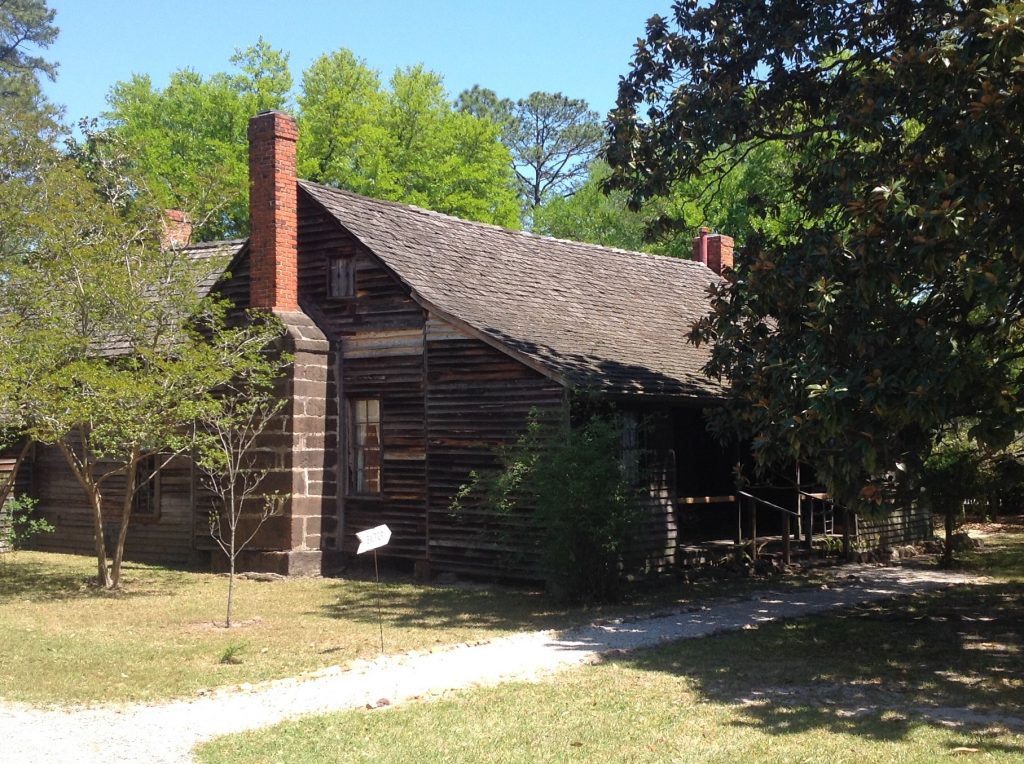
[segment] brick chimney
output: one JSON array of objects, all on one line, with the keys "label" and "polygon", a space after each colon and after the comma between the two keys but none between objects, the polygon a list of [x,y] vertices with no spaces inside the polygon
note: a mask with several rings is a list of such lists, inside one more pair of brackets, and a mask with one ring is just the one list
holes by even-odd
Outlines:
[{"label": "brick chimney", "polygon": [[723,234],[712,234],[708,228],[702,227],[698,236],[693,241],[693,259],[706,265],[720,276],[725,268],[732,268],[734,263],[733,253],[734,249],[734,242],[733,238]]},{"label": "brick chimney", "polygon": [[186,247],[190,244],[193,228],[192,219],[184,212],[179,210],[167,209],[161,222],[161,249],[166,250]]},{"label": "brick chimney", "polygon": [[249,152],[250,228],[250,306],[276,312],[298,312],[297,192],[296,155],[297,127],[294,118],[278,111],[266,111],[258,114],[250,120],[248,128]]}]

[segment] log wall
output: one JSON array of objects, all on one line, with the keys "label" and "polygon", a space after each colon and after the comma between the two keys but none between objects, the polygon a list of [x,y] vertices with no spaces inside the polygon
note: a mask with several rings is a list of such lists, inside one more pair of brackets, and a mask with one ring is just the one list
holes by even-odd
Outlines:
[{"label": "log wall", "polygon": [[[159,510],[151,516],[132,515],[125,547],[125,560],[177,565],[194,563],[192,493],[192,466],[189,459],[180,457],[171,461],[157,476],[159,501]],[[31,548],[43,551],[83,554],[94,554],[94,534],[92,513],[84,490],[75,478],[59,450],[52,446],[36,446],[33,469],[38,477],[34,491],[40,515],[54,526],[55,532],[35,536]],[[124,487],[124,477],[116,476],[104,482],[103,504],[104,528],[108,551],[112,553],[120,518]],[[114,465],[104,462],[99,470],[105,470]]]},{"label": "log wall", "polygon": [[530,411],[551,412],[565,409],[565,389],[548,378],[437,317],[431,315],[425,329],[427,384],[426,388],[429,492],[429,560],[432,568],[471,574],[537,579],[536,554],[531,552],[529,518],[497,514],[472,506],[456,515],[451,510],[452,499],[473,473],[497,468],[496,448],[512,443],[524,431]]},{"label": "log wall", "polygon": [[[426,431],[424,397],[424,312],[411,297],[409,290],[364,247],[317,205],[300,193],[300,290],[303,302],[335,347],[334,372],[340,382],[332,396],[344,420],[348,401],[360,398],[379,398],[381,402],[382,491],[378,494],[358,496],[349,491],[346,431],[325,433],[335,447],[326,455],[334,466],[339,495],[329,522],[325,519],[324,547],[350,555],[358,543],[354,533],[386,522],[394,534],[386,551],[392,556],[415,560],[426,557]],[[342,257],[352,263],[356,293],[351,297],[335,298],[328,294],[329,259]]]}]

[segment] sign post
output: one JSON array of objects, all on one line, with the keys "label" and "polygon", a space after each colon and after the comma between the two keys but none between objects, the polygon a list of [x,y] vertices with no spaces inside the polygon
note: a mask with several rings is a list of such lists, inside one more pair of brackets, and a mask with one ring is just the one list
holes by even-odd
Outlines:
[{"label": "sign post", "polygon": [[384,524],[355,533],[360,542],[356,554],[362,554],[368,551],[373,551],[375,575],[377,586],[378,619],[379,623],[381,654],[384,654],[383,626],[379,572],[377,556],[377,549],[386,545],[390,540],[391,532],[387,525]]}]

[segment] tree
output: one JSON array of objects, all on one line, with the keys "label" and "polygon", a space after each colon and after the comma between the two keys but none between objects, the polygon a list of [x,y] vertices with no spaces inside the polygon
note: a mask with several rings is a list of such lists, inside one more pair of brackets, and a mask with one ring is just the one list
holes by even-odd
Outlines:
[{"label": "tree", "polygon": [[924,497],[932,509],[943,515],[945,538],[942,561],[945,566],[952,565],[954,550],[954,534],[958,516],[962,513],[965,501],[978,495],[981,483],[982,455],[966,435],[962,423],[956,423],[944,433],[922,465],[920,472]]},{"label": "tree", "polygon": [[374,197],[403,202],[477,221],[515,227],[518,223],[518,211],[508,153],[499,139],[499,128],[493,123],[453,109],[446,96],[441,77],[418,66],[395,71],[384,89],[378,74],[344,48],[317,60],[303,76],[303,94],[299,97],[300,117],[299,167],[305,177]]},{"label": "tree", "polygon": [[623,421],[612,415],[581,411],[581,421],[572,425],[562,417],[531,410],[525,432],[514,442],[496,450],[498,468],[471,474],[469,483],[460,487],[451,507],[456,515],[470,507],[502,516],[525,517],[532,530],[524,544],[520,522],[516,540],[507,537],[508,524],[497,522],[496,549],[514,549],[513,554],[525,554],[531,546],[538,555],[550,589],[564,599],[585,604],[616,601],[621,595],[622,576],[631,572],[635,560],[629,559],[643,517],[621,460]]},{"label": "tree", "polygon": [[592,164],[590,176],[572,196],[553,198],[533,210],[533,231],[544,235],[636,251],[652,249],[646,235],[650,215],[629,209],[627,195],[624,191],[603,192],[603,182],[611,171],[605,163],[597,161]]},{"label": "tree", "polygon": [[[261,464],[258,449],[260,437],[286,403],[275,388],[275,380],[288,358],[280,354],[264,353],[253,357],[237,377],[215,390],[214,405],[204,409],[196,418],[193,449],[202,484],[210,493],[214,501],[209,516],[211,535],[228,559],[229,573],[225,626],[230,629],[232,623],[236,562],[238,555],[246,548],[269,518],[279,513],[286,496],[260,493],[260,488],[270,470]],[[263,331],[254,336],[246,332],[241,339],[259,349],[266,348],[281,335],[281,327],[277,321],[266,321],[261,324]]]},{"label": "tree", "polygon": [[693,340],[715,344],[707,372],[731,382],[730,404],[714,418],[719,432],[752,438],[754,459],[762,469],[796,459],[812,463],[840,501],[882,502],[889,486],[912,486],[949,422],[970,421],[969,439],[992,449],[1008,442],[1021,423],[1021,306],[1024,302],[1024,232],[1016,198],[997,189],[1017,188],[1024,163],[1021,76],[1024,71],[1024,5],[924,0],[885,0],[873,3],[719,0],[706,5],[677,1],[672,24],[657,15],[650,20],[610,119],[610,187],[628,190],[634,207],[713,166],[730,157],[781,141],[793,160],[778,179],[792,205],[792,215],[777,228],[752,235],[737,256],[737,267],[713,293],[711,313],[694,328]]},{"label": "tree", "polygon": [[511,153],[522,202],[526,210],[532,210],[551,198],[570,195],[586,180],[590,162],[598,155],[603,137],[599,114],[591,110],[585,100],[568,98],[560,93],[533,92],[526,98],[514,102],[508,99],[499,99],[492,90],[476,86],[460,94],[456,102],[457,107],[464,112],[499,124],[502,128],[502,139]]},{"label": "tree", "polygon": [[56,38],[59,29],[53,24],[55,11],[48,8],[45,0],[3,0],[0,4],[0,98],[16,97],[28,84],[29,88],[37,82],[37,75],[41,74],[53,79],[56,72],[56,64],[30,52],[32,48],[47,48]]},{"label": "tree", "polygon": [[136,170],[163,207],[186,210],[196,223],[196,235],[204,239],[243,235],[248,231],[248,168],[246,132],[249,118],[261,110],[286,108],[292,83],[287,54],[272,48],[261,37],[255,45],[235,52],[230,61],[240,73],[216,73],[205,79],[193,70],[183,69],[173,73],[165,89],[155,89],[149,75],[134,75],[129,81],[116,83],[108,94],[109,111],[103,114],[108,128],[129,148],[138,165]]},{"label": "tree", "polygon": [[372,195],[376,188],[385,187],[389,194],[393,191],[386,154],[388,143],[385,129],[378,123],[378,116],[383,106],[383,96],[379,75],[348,50],[342,49],[330,54],[321,56],[303,73],[302,92],[299,96],[299,120],[298,169],[301,176],[319,182],[329,182],[358,193]]},{"label": "tree", "polygon": [[702,226],[731,235],[741,247],[754,230],[777,230],[792,212],[777,181],[788,166],[789,158],[781,145],[773,143],[758,147],[729,169],[719,182],[713,182],[713,172],[704,170],[700,175],[677,182],[665,197],[647,200],[639,210],[631,209],[628,193],[621,189],[607,190],[605,184],[612,171],[604,161],[597,160],[591,164],[588,179],[570,197],[553,197],[533,211],[533,228],[538,233],[603,245],[686,258],[692,257],[692,235]]},{"label": "tree", "polygon": [[[494,124],[455,111],[447,101],[440,76],[418,67],[396,71],[385,88],[378,73],[344,49],[318,58],[302,76],[302,91],[297,98],[300,131],[299,170],[304,177],[378,198],[409,203],[483,222],[514,226],[518,219],[509,159]],[[135,150],[142,178],[166,207],[187,210],[197,222],[197,236],[217,238],[247,233],[247,123],[260,110],[287,108],[292,85],[287,55],[262,41],[230,58],[238,73],[216,73],[207,78],[187,69],[174,72],[166,89],[156,90],[146,74],[115,84],[107,98],[111,109],[105,115],[110,129]]]},{"label": "tree", "polygon": [[[55,146],[63,131],[58,119],[59,111],[42,96],[38,75],[53,77],[56,65],[26,51],[24,46],[47,47],[55,38],[58,30],[52,24],[54,13],[42,2],[0,2],[0,267],[0,296],[13,297],[10,274],[24,263],[23,254],[32,250],[31,213],[35,207],[42,177],[60,158]],[[26,380],[25,369],[32,365],[12,340],[15,335],[0,330],[0,356],[4,361],[4,373],[0,379],[0,448],[17,448],[15,462],[7,480],[0,484],[0,508],[5,507],[14,487],[17,474],[32,445],[21,436],[23,422],[17,402]],[[0,304],[0,325],[20,327],[32,314],[17,313],[17,302],[4,299]],[[30,514],[30,505],[18,503],[17,508],[28,528],[36,527]]]},{"label": "tree", "polygon": [[[99,583],[110,588],[118,586],[133,498],[139,484],[152,476],[140,470],[149,457],[156,459],[155,470],[189,446],[188,432],[196,415],[212,416],[218,405],[209,393],[245,369],[260,352],[258,331],[228,326],[226,306],[203,297],[199,286],[218,265],[191,259],[184,250],[159,247],[160,211],[135,179],[118,174],[129,164],[118,160],[116,147],[88,138],[85,144],[41,167],[26,197],[24,230],[0,263],[0,360],[5,368],[3,420],[11,432],[59,448],[86,496],[92,512]],[[104,499],[114,478],[123,486],[112,565],[106,558]]]}]

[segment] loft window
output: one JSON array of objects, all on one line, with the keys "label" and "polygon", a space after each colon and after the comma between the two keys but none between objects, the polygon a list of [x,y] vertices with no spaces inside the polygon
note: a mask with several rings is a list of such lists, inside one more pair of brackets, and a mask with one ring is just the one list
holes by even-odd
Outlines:
[{"label": "loft window", "polygon": [[329,259],[328,276],[328,298],[350,298],[356,296],[354,259],[350,258],[334,257]]},{"label": "loft window", "polygon": [[381,404],[379,398],[350,399],[350,434],[349,491],[355,494],[379,494],[381,490],[381,469],[382,459],[381,436]]},{"label": "loft window", "polygon": [[136,490],[134,495],[132,512],[134,516],[154,519],[158,517],[160,505],[160,474],[157,470],[157,456],[148,456],[139,461],[136,467]]}]

